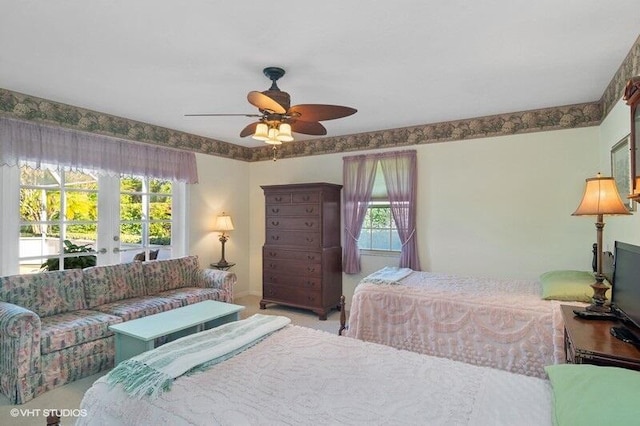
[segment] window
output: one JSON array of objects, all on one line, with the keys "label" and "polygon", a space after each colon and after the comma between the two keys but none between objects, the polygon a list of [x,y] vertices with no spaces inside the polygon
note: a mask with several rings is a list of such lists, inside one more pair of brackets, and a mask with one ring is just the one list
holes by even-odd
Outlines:
[{"label": "window", "polygon": [[164,179],[107,176],[91,172],[67,171],[2,166],[0,170],[0,196],[3,201],[0,207],[0,275],[19,274],[93,266],[180,256],[186,254],[186,184]]},{"label": "window", "polygon": [[348,274],[361,273],[360,254],[361,248],[377,250],[400,251],[399,266],[420,270],[416,241],[416,224],[417,156],[415,150],[343,157],[344,242],[343,271]]},{"label": "window", "polygon": [[88,173],[76,172],[58,172],[44,169],[38,170],[27,167],[20,167],[20,214],[19,273],[31,273],[43,270],[55,270],[96,265],[96,256],[92,254],[97,240],[98,198],[98,182],[96,177]]},{"label": "window", "polygon": [[358,240],[358,248],[362,250],[391,251],[395,251],[400,252],[402,248],[396,225],[391,212],[390,202],[378,201],[369,204],[361,230],[360,236]]},{"label": "window", "polygon": [[383,251],[401,251],[401,245],[395,222],[391,210],[391,206],[389,201],[385,179],[380,163],[378,162],[375,169],[375,174],[371,197],[372,201],[368,205],[358,241],[358,248],[362,250]]},{"label": "window", "polygon": [[120,249],[123,260],[142,260],[171,257],[172,213],[172,182],[165,180],[142,178],[121,178],[120,183]]}]

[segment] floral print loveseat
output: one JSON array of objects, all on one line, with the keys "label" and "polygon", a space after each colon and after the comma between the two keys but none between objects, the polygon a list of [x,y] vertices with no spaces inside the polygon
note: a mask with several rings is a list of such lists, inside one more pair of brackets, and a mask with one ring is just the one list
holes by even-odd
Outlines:
[{"label": "floral print loveseat", "polygon": [[16,404],[21,404],[50,389],[113,367],[115,352],[113,333],[107,329],[110,325],[207,300],[232,302],[236,275],[231,272],[199,268],[196,255],[176,259],[160,260],[47,272],[35,274],[0,277],[0,391]]}]

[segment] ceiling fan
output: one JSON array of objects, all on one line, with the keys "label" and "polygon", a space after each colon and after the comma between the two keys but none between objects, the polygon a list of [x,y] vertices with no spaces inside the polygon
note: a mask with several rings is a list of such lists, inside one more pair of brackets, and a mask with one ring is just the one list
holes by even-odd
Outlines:
[{"label": "ceiling fan", "polygon": [[310,135],[327,135],[327,130],[319,121],[336,119],[348,116],[358,112],[354,108],[343,106],[319,104],[302,104],[290,106],[290,95],[286,92],[279,90],[276,81],[285,74],[285,70],[278,67],[267,67],[262,71],[273,83],[267,91],[250,91],[247,96],[249,103],[258,108],[260,114],[186,114],[186,116],[238,116],[255,117],[259,120],[246,126],[240,133],[241,138],[250,135],[254,138],[275,146],[293,140],[292,132]]}]

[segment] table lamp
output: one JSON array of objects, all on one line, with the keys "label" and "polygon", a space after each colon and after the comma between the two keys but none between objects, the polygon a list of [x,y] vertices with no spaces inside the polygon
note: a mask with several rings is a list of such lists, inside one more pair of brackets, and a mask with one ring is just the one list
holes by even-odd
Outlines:
[{"label": "table lamp", "polygon": [[597,255],[596,282],[590,286],[593,288],[594,293],[591,304],[585,310],[596,312],[606,312],[611,309],[605,305],[606,298],[605,294],[609,287],[603,283],[605,277],[602,273],[602,239],[604,225],[603,218],[604,215],[629,215],[630,213],[623,203],[619,194],[614,178],[610,177],[603,177],[598,173],[596,177],[586,179],[586,186],[581,203],[572,215],[575,216],[592,215],[597,216],[596,222],[597,238]]},{"label": "table lamp", "polygon": [[217,216],[214,231],[221,232],[219,239],[222,245],[221,258],[217,265],[222,266],[229,265],[225,258],[225,244],[229,237],[226,233],[227,232],[235,229],[234,228],[231,217],[223,212],[221,215]]}]

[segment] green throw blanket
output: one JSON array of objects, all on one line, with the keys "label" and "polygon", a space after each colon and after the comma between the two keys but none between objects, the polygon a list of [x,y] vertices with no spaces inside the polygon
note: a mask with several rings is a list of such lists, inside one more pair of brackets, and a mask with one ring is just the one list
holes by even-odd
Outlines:
[{"label": "green throw blanket", "polygon": [[230,323],[205,331],[184,337],[122,362],[108,374],[107,381],[110,385],[122,384],[124,390],[129,394],[140,398],[146,395],[154,397],[170,389],[174,379],[186,373],[204,370],[231,357],[257,343],[269,334],[282,328],[291,322],[287,317],[256,314],[244,320]]}]

